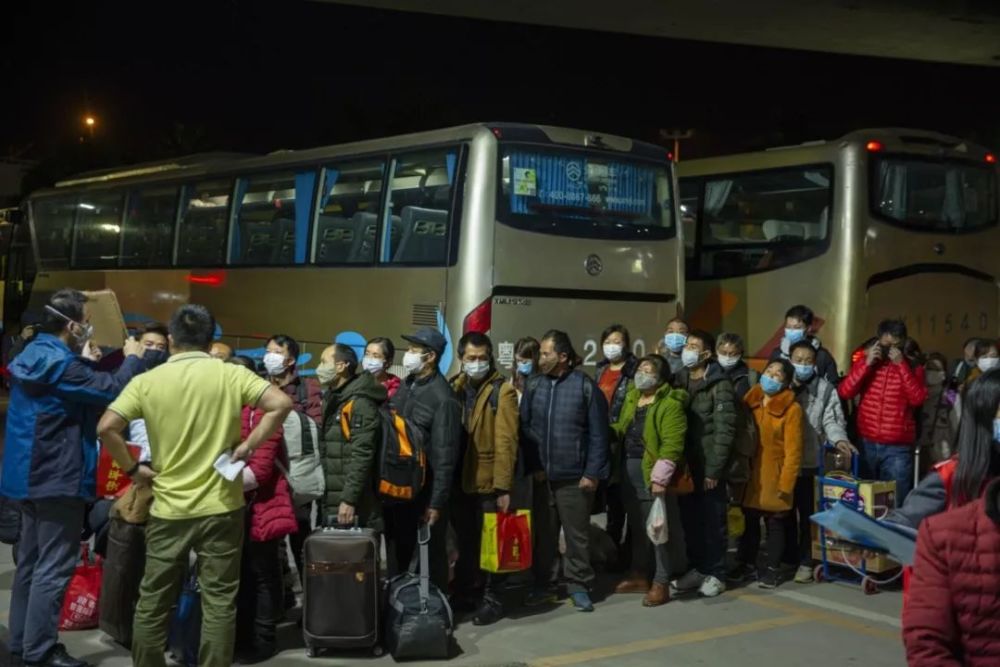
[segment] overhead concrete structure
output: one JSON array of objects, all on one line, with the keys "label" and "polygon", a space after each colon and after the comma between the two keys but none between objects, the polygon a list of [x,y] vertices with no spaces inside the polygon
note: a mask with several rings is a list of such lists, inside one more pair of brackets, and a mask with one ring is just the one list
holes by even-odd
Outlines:
[{"label": "overhead concrete structure", "polygon": [[968,65],[1000,66],[1000,0],[508,0],[321,0],[359,6],[462,17],[604,31],[669,38],[869,56],[919,60]]}]

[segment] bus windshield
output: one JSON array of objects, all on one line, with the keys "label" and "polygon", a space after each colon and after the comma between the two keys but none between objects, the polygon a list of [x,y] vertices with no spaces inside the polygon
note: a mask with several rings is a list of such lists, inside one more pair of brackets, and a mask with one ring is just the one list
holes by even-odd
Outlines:
[{"label": "bus windshield", "polygon": [[873,213],[894,223],[929,231],[969,231],[993,225],[997,222],[996,174],[992,166],[956,161],[933,161],[910,156],[877,156],[874,163],[870,202]]},{"label": "bus windshield", "polygon": [[551,234],[619,239],[636,238],[664,239],[674,235],[669,174],[666,165],[619,158],[609,154],[544,148],[536,146],[505,145],[502,152],[502,173],[498,211],[500,220],[515,227]]}]

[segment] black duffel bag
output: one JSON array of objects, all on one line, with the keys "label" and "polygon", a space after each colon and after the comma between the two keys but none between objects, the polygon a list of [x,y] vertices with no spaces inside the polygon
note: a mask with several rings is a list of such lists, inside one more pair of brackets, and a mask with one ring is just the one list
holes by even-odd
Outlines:
[{"label": "black duffel bag", "polygon": [[414,659],[446,659],[450,657],[453,632],[453,614],[446,596],[438,587],[431,584],[429,574],[429,554],[430,528],[425,524],[418,529],[419,573],[415,572],[417,563],[412,564],[409,572],[401,574],[388,581],[387,588],[385,645],[395,660]]}]

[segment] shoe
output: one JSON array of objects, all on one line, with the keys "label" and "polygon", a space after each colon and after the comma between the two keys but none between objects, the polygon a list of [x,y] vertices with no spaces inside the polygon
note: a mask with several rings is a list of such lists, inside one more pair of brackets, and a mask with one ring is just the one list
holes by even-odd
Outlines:
[{"label": "shoe", "polygon": [[269,650],[263,650],[249,651],[238,654],[236,658],[236,664],[245,665],[250,665],[263,663],[271,659],[277,654],[276,650],[273,649]]},{"label": "shoe", "polygon": [[718,578],[714,576],[707,576],[704,580],[699,588],[699,594],[703,597],[716,597],[726,591],[726,584]]},{"label": "shoe", "polygon": [[679,593],[683,593],[698,590],[706,577],[695,569],[691,569],[686,574],[670,583],[671,594],[675,595]]},{"label": "shoe", "polygon": [[758,586],[763,589],[775,589],[780,585],[781,581],[780,570],[769,567],[760,579]]},{"label": "shoe", "polygon": [[620,582],[619,582],[614,590],[615,594],[632,594],[639,593],[646,594],[650,589],[650,583],[646,577],[634,572]]},{"label": "shoe", "polygon": [[532,590],[525,599],[524,605],[528,607],[534,607],[558,603],[558,598],[557,591],[550,587],[548,588],[537,588]]},{"label": "shoe", "polygon": [[594,606],[588,593],[584,592],[571,593],[570,597],[573,605],[579,612],[594,612]]},{"label": "shoe", "polygon": [[794,582],[802,584],[812,583],[815,581],[814,576],[813,567],[806,565],[800,565],[798,568],[794,577]]},{"label": "shoe", "polygon": [[662,606],[670,601],[669,587],[664,584],[654,582],[644,597],[642,603],[644,607],[653,607]]},{"label": "shoe", "polygon": [[472,621],[475,626],[486,626],[496,623],[504,617],[503,607],[498,603],[485,600],[483,602],[475,612],[473,616]]},{"label": "shoe", "polygon": [[90,667],[89,663],[70,656],[63,644],[56,644],[54,648],[50,651],[49,656],[44,660],[40,662],[23,662],[22,664],[32,667],[36,666],[41,667]]},{"label": "shoe", "polygon": [[756,568],[748,564],[739,564],[727,573],[727,581],[734,584],[739,584],[756,579],[759,576]]}]

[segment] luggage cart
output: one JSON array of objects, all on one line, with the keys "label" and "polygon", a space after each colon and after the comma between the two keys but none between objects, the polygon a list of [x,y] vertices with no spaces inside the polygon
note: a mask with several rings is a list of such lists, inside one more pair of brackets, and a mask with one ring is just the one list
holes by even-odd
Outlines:
[{"label": "luggage cart", "polygon": [[[863,547],[840,539],[821,526],[817,526],[819,539],[820,564],[814,568],[814,579],[818,582],[827,581],[852,584],[858,584],[866,595],[878,594],[880,587],[896,581],[902,575],[902,568],[887,579],[881,580],[874,578],[869,570],[869,563],[863,554]],[[861,510],[859,486],[859,455],[852,455],[850,463],[850,477],[826,471],[825,454],[837,449],[826,442],[820,457],[817,480],[817,511],[826,511],[836,502],[848,504],[857,510]],[[829,487],[844,489],[843,495],[837,500],[826,497],[824,490]],[[849,550],[862,554],[855,565],[852,560]]]}]

